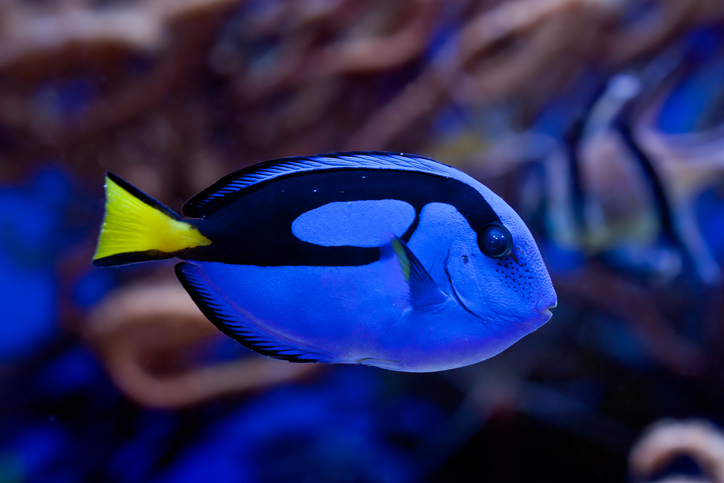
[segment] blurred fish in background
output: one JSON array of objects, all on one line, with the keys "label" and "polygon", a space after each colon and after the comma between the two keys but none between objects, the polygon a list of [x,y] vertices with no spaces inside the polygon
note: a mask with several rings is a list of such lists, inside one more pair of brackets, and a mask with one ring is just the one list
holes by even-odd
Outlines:
[{"label": "blurred fish in background", "polygon": [[[724,423],[723,291],[724,223],[724,3],[713,0],[368,0],[263,1],[259,0],[0,1],[0,329],[0,482],[69,481],[167,482],[188,481],[455,481],[472,477],[486,481],[653,481],[671,476],[721,482],[721,427]],[[346,150],[407,151],[441,160],[477,178],[515,208],[534,234],[559,297],[557,314],[548,324],[495,358],[469,367],[433,374],[399,374],[370,367],[299,365],[264,358],[219,335],[170,276],[168,264],[99,270],[90,265],[103,209],[102,174],[110,170],[178,210],[185,200],[223,175],[266,159]]]}]

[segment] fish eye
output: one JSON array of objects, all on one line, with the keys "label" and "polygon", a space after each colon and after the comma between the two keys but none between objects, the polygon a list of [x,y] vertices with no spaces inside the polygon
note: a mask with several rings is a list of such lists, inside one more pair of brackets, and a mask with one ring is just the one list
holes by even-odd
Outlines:
[{"label": "fish eye", "polygon": [[512,247],[512,237],[508,230],[503,226],[498,224],[494,224],[486,227],[478,237],[478,244],[480,249],[483,254],[491,258],[502,258],[510,254]]}]

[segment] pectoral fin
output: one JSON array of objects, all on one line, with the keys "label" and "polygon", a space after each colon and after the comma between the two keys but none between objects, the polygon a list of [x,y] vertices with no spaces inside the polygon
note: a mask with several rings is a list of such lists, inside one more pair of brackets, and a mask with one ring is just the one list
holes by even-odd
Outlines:
[{"label": "pectoral fin", "polygon": [[383,244],[380,248],[380,254],[385,282],[393,297],[405,299],[414,309],[425,310],[431,310],[443,304],[449,298],[440,289],[419,260],[404,242],[398,236],[392,236],[389,243]]}]

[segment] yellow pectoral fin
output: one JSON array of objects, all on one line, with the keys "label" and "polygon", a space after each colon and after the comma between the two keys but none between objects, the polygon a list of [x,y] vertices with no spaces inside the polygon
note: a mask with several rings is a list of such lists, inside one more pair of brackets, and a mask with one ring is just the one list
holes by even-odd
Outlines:
[{"label": "yellow pectoral fin", "polygon": [[[109,173],[106,179],[106,208],[94,260],[95,265],[112,265],[152,259],[168,258],[174,253],[184,249],[208,245],[212,242],[190,223],[179,219],[175,214],[152,198],[119,178]],[[98,262],[104,258],[108,263]]]}]

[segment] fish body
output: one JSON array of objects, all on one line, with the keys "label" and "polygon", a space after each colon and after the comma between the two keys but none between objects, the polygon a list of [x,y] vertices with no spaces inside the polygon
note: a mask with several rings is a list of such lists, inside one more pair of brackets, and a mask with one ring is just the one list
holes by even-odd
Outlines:
[{"label": "fish body", "polygon": [[187,202],[183,209],[184,219],[111,173],[106,180],[107,207],[94,264],[104,266],[174,257],[185,260],[176,266],[177,276],[204,314],[224,333],[261,354],[297,362],[357,363],[410,372],[430,372],[464,366],[492,357],[549,320],[557,297],[532,235],[517,214],[502,200],[484,186],[458,170],[424,157],[390,153],[364,152],[290,158],[266,162],[226,176]]}]

